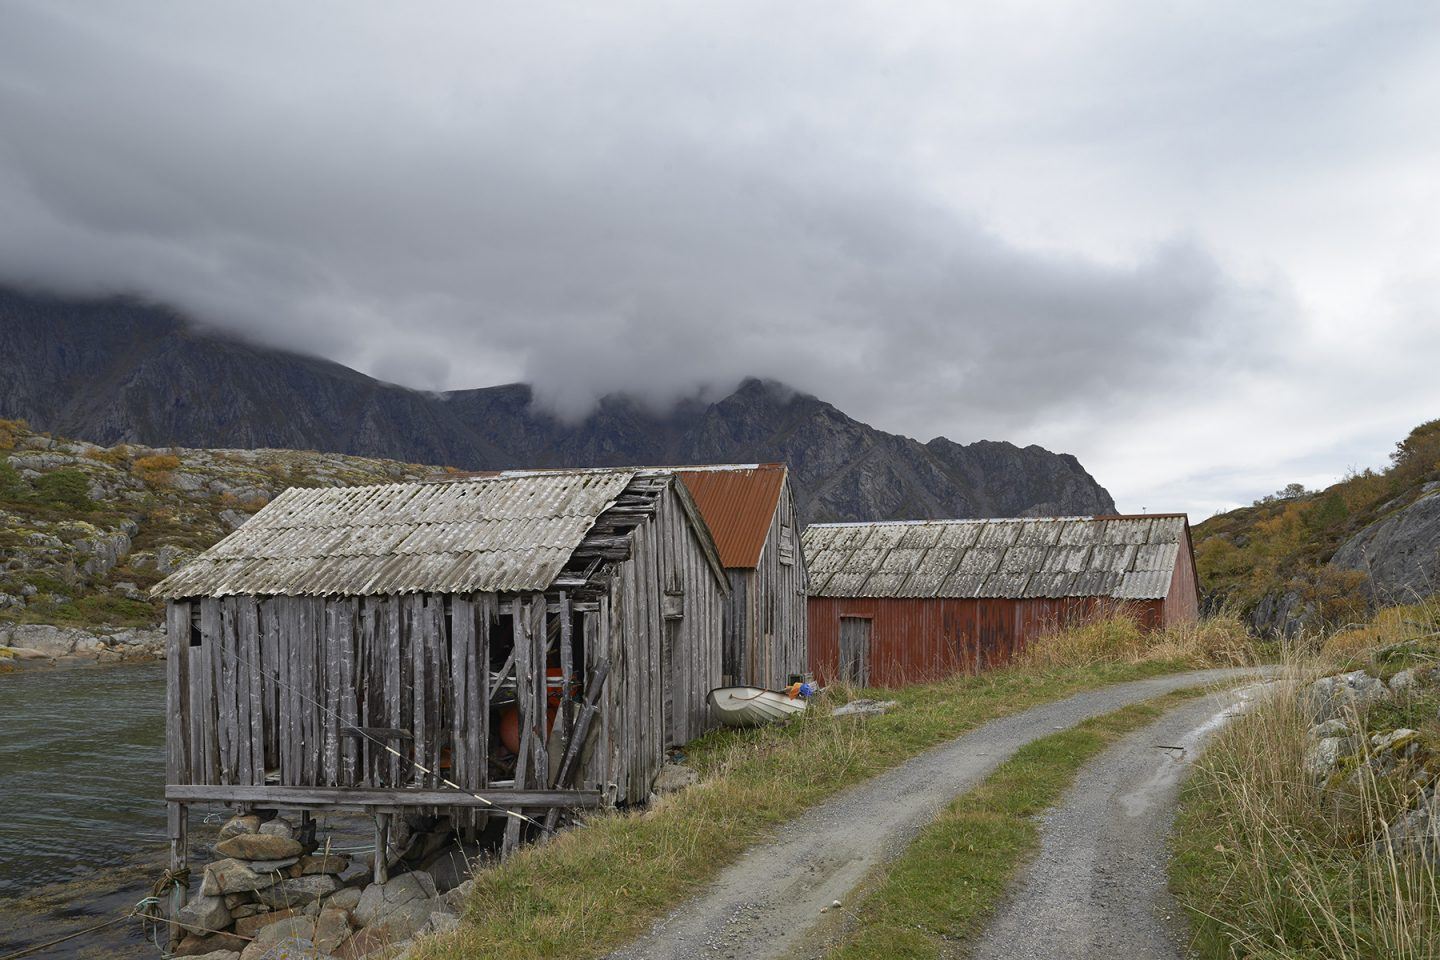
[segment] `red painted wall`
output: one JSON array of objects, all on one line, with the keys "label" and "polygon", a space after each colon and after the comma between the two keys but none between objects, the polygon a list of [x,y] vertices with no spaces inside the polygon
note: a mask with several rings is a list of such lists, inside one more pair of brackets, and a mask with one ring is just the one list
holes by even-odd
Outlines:
[{"label": "red painted wall", "polygon": [[1147,629],[1162,626],[1164,601],[1120,601],[1104,598],[1024,599],[941,599],[809,597],[809,667],[821,683],[833,682],[838,669],[838,643],[841,616],[871,618],[870,681],[873,686],[893,686],[936,679],[957,673],[970,673],[1010,662],[1029,639],[1046,630],[1119,611],[1129,612]]},{"label": "red painted wall", "polygon": [[1196,622],[1199,617],[1199,602],[1196,573],[1193,561],[1193,553],[1189,539],[1188,524],[1185,529],[1186,542],[1182,545],[1173,575],[1169,591],[1164,602],[1163,621],[1166,626]]}]

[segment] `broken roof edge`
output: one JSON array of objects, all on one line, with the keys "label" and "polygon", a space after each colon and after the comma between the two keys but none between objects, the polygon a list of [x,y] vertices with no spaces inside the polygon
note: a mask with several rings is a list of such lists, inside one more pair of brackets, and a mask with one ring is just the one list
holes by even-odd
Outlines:
[{"label": "broken roof edge", "polygon": [[817,522],[808,524],[806,528],[844,528],[886,526],[910,526],[948,524],[968,524],[1018,522],[1058,522],[1118,520],[1169,519],[1184,519],[1188,528],[1188,513],[1182,512],[1165,513],[1115,514],[1048,516],[1011,516],[1001,517],[847,521]]}]

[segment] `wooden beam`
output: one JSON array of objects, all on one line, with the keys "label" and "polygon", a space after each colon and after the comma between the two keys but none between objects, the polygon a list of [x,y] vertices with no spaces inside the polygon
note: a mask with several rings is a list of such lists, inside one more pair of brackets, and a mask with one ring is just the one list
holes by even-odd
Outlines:
[{"label": "wooden beam", "polygon": [[378,813],[374,815],[375,828],[374,851],[372,866],[373,870],[373,880],[375,884],[383,885],[388,882],[388,862],[390,825],[391,813]]},{"label": "wooden beam", "polygon": [[170,785],[165,788],[166,801],[173,803],[217,804],[241,803],[263,808],[345,807],[349,808],[446,807],[496,807],[510,809],[525,807],[594,807],[600,804],[599,791],[495,789],[477,791],[338,788],[231,785]]},{"label": "wooden beam", "polygon": [[[170,844],[170,869],[173,880],[169,899],[169,918],[172,922],[170,947],[175,948],[185,932],[182,927],[174,923],[187,900],[188,888],[188,819],[187,808],[181,803],[172,802],[167,804],[167,822]],[[187,877],[182,882],[181,877]]]}]

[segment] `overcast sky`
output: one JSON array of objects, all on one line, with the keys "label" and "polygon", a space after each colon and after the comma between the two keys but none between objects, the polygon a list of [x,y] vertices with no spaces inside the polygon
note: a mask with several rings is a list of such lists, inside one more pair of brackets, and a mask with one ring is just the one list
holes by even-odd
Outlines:
[{"label": "overcast sky", "polygon": [[921,438],[1003,439],[1075,453],[1127,510],[1185,509],[1201,517],[1295,481],[1321,486],[1353,466],[1381,465],[1395,440],[1440,410],[1440,3],[953,3],[628,4],[148,3],[7,0],[0,7],[0,280],[81,293],[138,292],[260,341],[315,353],[421,390],[531,381],[550,408],[575,417],[607,391],[639,391],[656,403],[760,374],[815,393],[870,424]]}]

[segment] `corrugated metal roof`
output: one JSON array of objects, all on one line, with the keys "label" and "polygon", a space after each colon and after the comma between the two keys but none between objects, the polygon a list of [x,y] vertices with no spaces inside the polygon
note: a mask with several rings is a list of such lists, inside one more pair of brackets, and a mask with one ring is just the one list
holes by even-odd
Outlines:
[{"label": "corrugated metal roof", "polygon": [[596,520],[635,477],[634,470],[588,471],[482,477],[442,482],[286,490],[238,530],[155,587],[153,595],[168,598],[241,594],[358,595],[416,592],[526,591],[547,589]]},{"label": "corrugated metal roof", "polygon": [[700,469],[684,468],[676,470],[689,491],[713,537],[723,566],[727,568],[755,568],[759,563],[765,541],[776,512],[786,476],[786,465],[777,463],[739,466],[717,466]]},{"label": "corrugated metal roof", "polygon": [[809,570],[824,572],[812,582],[812,595],[836,597],[972,597],[1001,598],[1102,596],[1127,599],[1163,599],[1168,591],[1188,523],[1183,514],[1133,517],[1030,518],[940,521],[906,521],[812,525],[804,532],[803,545]]}]

